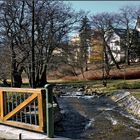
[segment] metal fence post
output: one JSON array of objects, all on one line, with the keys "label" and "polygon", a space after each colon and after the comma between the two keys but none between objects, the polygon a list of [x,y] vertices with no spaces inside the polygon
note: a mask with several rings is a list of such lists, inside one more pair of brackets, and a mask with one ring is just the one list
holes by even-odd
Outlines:
[{"label": "metal fence post", "polygon": [[53,85],[47,84],[46,86],[45,84],[46,96],[46,121],[47,123],[46,124],[47,134],[49,138],[53,138],[54,136],[54,119],[53,104],[53,92],[52,91]]}]

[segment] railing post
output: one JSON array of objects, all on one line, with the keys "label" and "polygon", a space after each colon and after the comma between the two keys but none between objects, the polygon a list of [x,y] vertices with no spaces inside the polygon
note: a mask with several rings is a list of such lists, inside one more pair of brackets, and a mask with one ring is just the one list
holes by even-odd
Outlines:
[{"label": "railing post", "polygon": [[46,96],[46,121],[47,123],[46,124],[47,134],[49,138],[53,138],[54,136],[54,119],[53,104],[53,92],[52,91],[53,85],[47,84],[46,86],[45,84]]}]

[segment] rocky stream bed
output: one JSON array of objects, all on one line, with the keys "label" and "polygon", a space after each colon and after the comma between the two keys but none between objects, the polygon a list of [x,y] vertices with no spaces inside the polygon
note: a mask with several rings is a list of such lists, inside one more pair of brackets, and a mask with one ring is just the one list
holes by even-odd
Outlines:
[{"label": "rocky stream bed", "polygon": [[140,114],[140,101],[138,100],[128,92],[124,90],[125,91],[118,91],[113,94],[109,95],[100,94],[94,93],[90,95],[86,95],[82,90],[71,88],[68,88],[64,91],[57,98],[61,112],[62,116],[61,121],[58,122],[55,128],[55,133],[56,135],[65,137],[73,139],[92,140],[139,140],[140,138],[140,118],[139,120]]}]

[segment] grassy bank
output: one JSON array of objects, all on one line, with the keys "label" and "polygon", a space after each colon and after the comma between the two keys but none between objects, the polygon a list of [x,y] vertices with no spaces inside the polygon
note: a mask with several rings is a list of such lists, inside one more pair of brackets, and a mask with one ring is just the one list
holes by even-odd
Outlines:
[{"label": "grassy bank", "polygon": [[103,81],[101,80],[84,81],[60,81],[62,82],[58,81],[51,81],[49,82],[53,84],[56,83],[54,84],[70,85],[79,86],[83,86],[87,88],[92,90],[93,92],[96,91],[100,93],[110,94],[114,92],[115,91],[119,90],[123,90],[124,89],[129,91],[136,97],[140,99],[140,79],[135,79],[131,80],[107,80],[107,84],[106,88],[103,84]]},{"label": "grassy bank", "polygon": [[[135,96],[140,99],[140,79],[135,79],[131,80],[107,80],[107,84],[106,88],[103,84],[103,81],[101,80],[94,80],[86,81],[82,81],[76,80],[78,81],[69,81],[57,80],[53,80],[47,81],[51,84],[60,84],[65,85],[69,86],[67,85],[79,86],[79,87],[83,86],[89,88],[93,89],[91,90],[93,91],[102,92],[100,93],[110,94],[117,90],[121,90],[124,89],[129,91]],[[27,88],[29,87],[29,83],[27,81],[23,83],[22,88]]]}]

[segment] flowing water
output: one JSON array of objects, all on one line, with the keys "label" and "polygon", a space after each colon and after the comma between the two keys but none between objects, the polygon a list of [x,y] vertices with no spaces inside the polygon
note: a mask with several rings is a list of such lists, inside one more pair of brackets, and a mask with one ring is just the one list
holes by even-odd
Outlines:
[{"label": "flowing water", "polygon": [[64,95],[59,97],[58,100],[61,110],[62,115],[63,113],[63,118],[61,122],[61,127],[63,127],[64,128],[60,130],[56,130],[56,135],[57,135],[73,139],[94,140],[134,140],[139,139],[140,135],[140,120],[135,117],[127,112],[123,107],[118,106],[118,104],[113,101],[108,97],[106,96],[102,96],[100,97],[95,95],[91,96],[85,96],[81,94],[68,93]]}]

